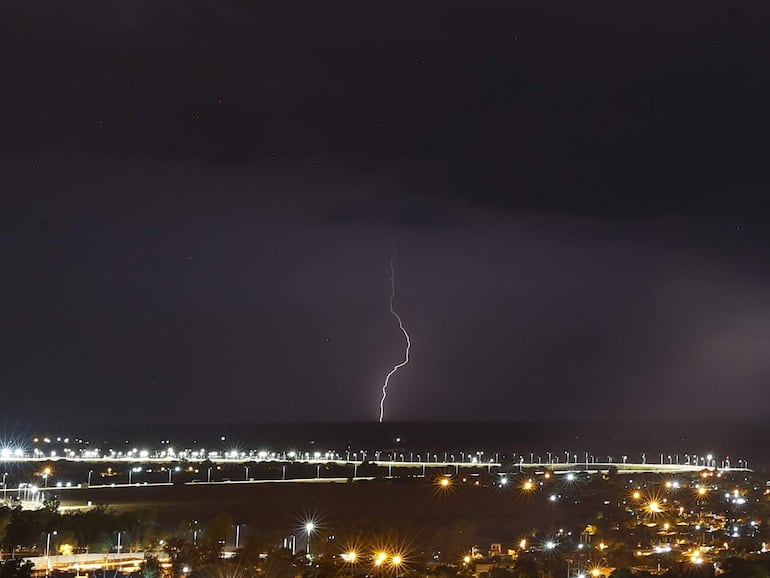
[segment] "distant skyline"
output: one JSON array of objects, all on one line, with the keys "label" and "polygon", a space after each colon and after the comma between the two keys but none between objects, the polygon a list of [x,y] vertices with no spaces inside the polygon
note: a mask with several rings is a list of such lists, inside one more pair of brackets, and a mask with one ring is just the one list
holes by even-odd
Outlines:
[{"label": "distant skyline", "polygon": [[397,243],[395,302],[412,339],[411,360],[389,382],[387,420],[416,420],[629,417],[767,417],[770,413],[770,196],[770,108],[770,40],[763,25],[770,9],[764,2],[658,5],[640,2],[515,3],[313,2],[98,2],[66,6],[50,0],[0,5],[0,50],[17,56],[0,64],[5,89],[0,95],[0,260],[0,352],[1,418],[7,421],[138,422],[377,421],[383,377],[403,357],[403,337],[388,308],[391,243]]}]

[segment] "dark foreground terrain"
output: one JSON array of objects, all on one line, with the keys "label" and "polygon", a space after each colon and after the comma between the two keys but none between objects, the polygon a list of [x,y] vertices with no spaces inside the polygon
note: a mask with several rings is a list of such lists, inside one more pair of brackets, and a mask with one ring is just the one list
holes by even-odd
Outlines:
[{"label": "dark foreground terrain", "polygon": [[398,481],[360,481],[353,483],[284,483],[201,485],[181,485],[154,487],[71,489],[62,495],[62,506],[82,505],[90,501],[94,504],[106,504],[110,509],[119,511],[150,509],[156,511],[159,524],[170,530],[178,529],[181,521],[206,520],[219,513],[226,513],[237,523],[246,525],[248,533],[297,533],[307,517],[315,517],[330,531],[350,530],[358,527],[398,529],[406,534],[432,531],[443,526],[466,525],[477,529],[480,538],[513,540],[533,526],[535,519],[556,524],[562,516],[558,506],[552,507],[534,496],[522,495],[518,489],[502,490],[498,487],[475,486],[470,477],[465,485],[459,480],[448,490],[439,488],[432,479],[417,479]]}]

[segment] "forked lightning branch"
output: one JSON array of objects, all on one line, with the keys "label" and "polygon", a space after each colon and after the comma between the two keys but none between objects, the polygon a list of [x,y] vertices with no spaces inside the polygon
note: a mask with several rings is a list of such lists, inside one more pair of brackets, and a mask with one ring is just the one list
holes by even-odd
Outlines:
[{"label": "forked lightning branch", "polygon": [[391,291],[389,299],[389,308],[391,313],[397,321],[400,329],[404,336],[406,344],[403,361],[395,365],[386,375],[382,388],[382,395],[380,403],[380,407],[379,422],[382,423],[384,419],[385,407],[385,403],[388,392],[389,380],[398,370],[409,362],[409,356],[411,344],[410,337],[405,328],[402,319],[394,308],[395,292],[395,265],[396,251],[394,245],[390,260],[390,283]]}]

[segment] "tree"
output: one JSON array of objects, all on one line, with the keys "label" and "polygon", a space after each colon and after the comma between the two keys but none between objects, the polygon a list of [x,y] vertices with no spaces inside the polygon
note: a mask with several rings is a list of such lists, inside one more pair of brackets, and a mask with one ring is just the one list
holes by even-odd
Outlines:
[{"label": "tree", "polygon": [[204,556],[207,560],[212,561],[218,559],[227,540],[232,535],[233,529],[233,520],[227,513],[219,513],[210,519],[207,524],[202,536],[201,546],[204,552]]},{"label": "tree", "polygon": [[723,578],[768,578],[770,574],[762,565],[756,562],[744,559],[732,557],[727,559],[720,565],[723,572],[720,576]]},{"label": "tree", "polygon": [[197,554],[194,545],[190,542],[181,537],[173,536],[166,540],[164,548],[171,561],[173,574],[176,575],[180,574],[183,566],[190,564],[197,565]]},{"label": "tree", "polygon": [[265,576],[269,576],[272,578],[293,578],[299,574],[301,568],[304,566],[304,561],[301,556],[293,556],[290,550],[275,548],[270,551],[265,559],[263,568]]},{"label": "tree", "polygon": [[33,565],[30,561],[24,561],[20,559],[12,559],[0,563],[0,578],[31,578]]},{"label": "tree", "polygon": [[140,509],[135,511],[132,519],[130,522],[129,533],[138,547],[142,548],[156,541],[160,533],[159,526],[157,520],[157,511],[149,509]]},{"label": "tree", "polygon": [[7,533],[8,527],[11,521],[11,510],[7,508],[2,508],[0,511],[0,544],[4,543]]},{"label": "tree", "polygon": [[537,563],[530,555],[521,554],[517,559],[512,574],[516,578],[536,578],[540,575]]},{"label": "tree", "polygon": [[53,495],[52,497],[46,498],[43,502],[44,508],[50,512],[50,513],[54,514],[58,513],[60,505],[60,499],[58,495]]},{"label": "tree", "polygon": [[157,557],[152,555],[150,555],[145,557],[141,572],[142,578],[160,578],[162,574],[162,570],[161,565]]}]

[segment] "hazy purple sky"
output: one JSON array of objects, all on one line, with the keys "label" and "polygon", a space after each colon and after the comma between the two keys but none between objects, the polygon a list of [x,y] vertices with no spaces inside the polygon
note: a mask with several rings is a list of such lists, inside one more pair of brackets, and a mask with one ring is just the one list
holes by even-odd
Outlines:
[{"label": "hazy purple sky", "polygon": [[[456,2],[202,2],[85,2],[75,6],[34,0],[0,7],[0,50],[15,57],[1,62],[0,219],[0,374],[4,416],[104,421],[375,420],[382,378],[403,353],[403,340],[387,307],[391,241],[398,245],[396,304],[413,339],[412,361],[392,379],[386,414],[388,419],[503,419],[632,415],[767,416],[770,372],[769,171],[770,38],[761,24],[770,10],[763,2],[541,2],[472,4]],[[121,396],[137,400],[131,409],[112,413]]]}]

